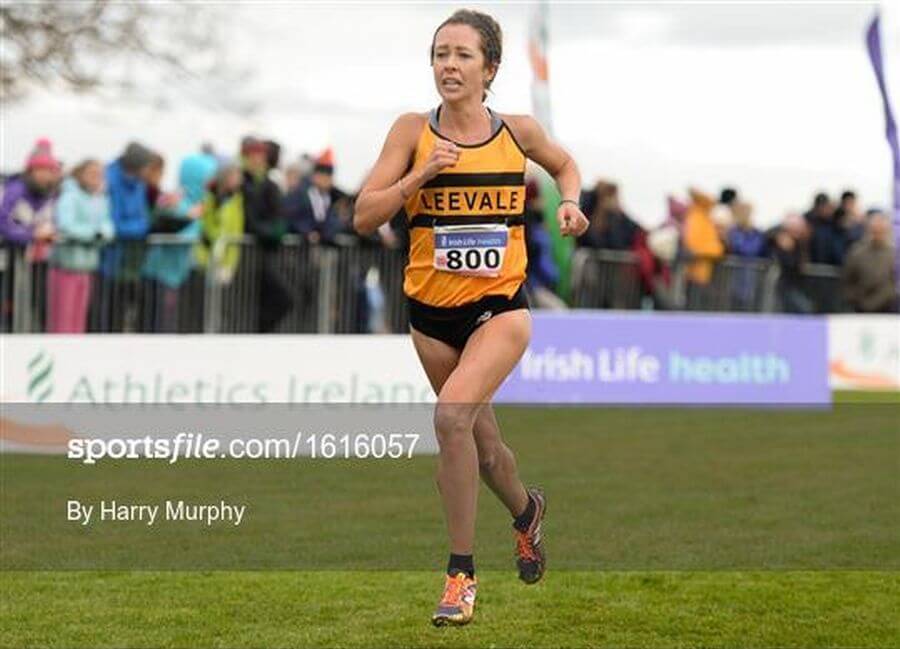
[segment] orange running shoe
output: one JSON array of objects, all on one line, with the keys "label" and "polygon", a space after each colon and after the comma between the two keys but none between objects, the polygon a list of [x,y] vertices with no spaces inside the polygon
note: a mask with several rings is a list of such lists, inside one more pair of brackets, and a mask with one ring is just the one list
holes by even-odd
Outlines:
[{"label": "orange running shoe", "polygon": [[477,586],[477,579],[468,577],[463,571],[451,577],[447,575],[443,596],[432,618],[432,623],[437,627],[448,625],[461,626],[470,622],[473,617]]},{"label": "orange running shoe", "polygon": [[541,524],[546,512],[546,501],[543,491],[536,488],[528,489],[528,493],[535,503],[535,513],[530,525],[524,532],[515,528],[517,563],[520,579],[527,584],[537,583],[543,576],[546,562],[542,542]]}]

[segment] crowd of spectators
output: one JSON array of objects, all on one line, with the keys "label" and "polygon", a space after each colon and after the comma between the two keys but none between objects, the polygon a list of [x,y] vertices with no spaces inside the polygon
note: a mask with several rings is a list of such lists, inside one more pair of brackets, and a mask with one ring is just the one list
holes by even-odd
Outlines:
[{"label": "crowd of spectators", "polygon": [[[367,239],[359,236],[352,229],[353,196],[334,186],[334,155],[330,149],[280,169],[280,146],[275,142],[251,136],[242,139],[237,157],[218,155],[208,145],[178,162],[178,186],[170,190],[161,186],[167,162],[161,154],[138,142],[130,142],[118,157],[107,163],[87,158],[65,172],[47,139],[37,141],[21,172],[4,178],[0,203],[0,236],[5,246],[24,251],[31,266],[47,265],[46,330],[55,333],[85,332],[92,298],[100,291],[122,297],[113,314],[105,314],[100,330],[176,331],[179,293],[194,272],[208,269],[215,254],[215,281],[228,285],[240,264],[240,246],[228,245],[217,251],[216,242],[232,242],[248,234],[261,251],[251,259],[259,310],[255,331],[273,332],[294,302],[276,267],[277,252],[286,235],[293,234],[312,245],[398,245],[398,239],[388,226]],[[1,309],[10,310],[12,269],[4,256],[0,281],[7,284]],[[141,325],[125,322],[136,309],[142,310]],[[153,295],[140,305],[130,303],[138,295]],[[153,239],[160,245],[146,245],[149,235],[169,235]],[[139,283],[143,291],[129,290]]]},{"label": "crowd of spectators", "polygon": [[[26,251],[29,264],[47,264],[45,329],[51,332],[83,333],[98,290],[109,290],[141,284],[155,297],[147,304],[120,304],[101,330],[129,330],[128,313],[138,308],[150,314],[144,326],[149,331],[176,331],[179,294],[186,283],[208,271],[221,286],[230,284],[242,264],[252,263],[258,306],[254,331],[273,332],[297,299],[278,270],[278,253],[287,234],[309,245],[403,248],[409,240],[401,214],[370,237],[361,237],[352,228],[354,194],[334,186],[335,157],[331,149],[282,165],[280,145],[273,141],[248,135],[240,143],[237,156],[220,155],[208,146],[178,161],[177,188],[162,187],[167,160],[144,144],[131,141],[114,161],[83,160],[65,170],[47,139],[37,141],[21,172],[4,178],[0,200],[0,234],[5,246]],[[860,313],[897,311],[893,244],[888,217],[876,208],[863,212],[855,193],[845,190],[836,203],[827,194],[817,194],[805,214],[788,214],[778,226],[764,231],[754,226],[752,205],[728,187],[716,197],[692,188],[684,202],[670,196],[665,224],[647,231],[623,209],[617,184],[602,180],[582,195],[582,206],[591,226],[577,241],[578,247],[629,252],[634,256],[646,294],[659,298],[657,307],[667,307],[658,287],[667,285],[673,265],[682,262],[689,290],[701,296],[720,261],[727,256],[748,260],[771,260],[780,267],[779,293],[784,311],[806,313],[813,311],[800,280],[810,263],[841,267],[845,301]],[[545,308],[566,308],[558,293],[560,275],[537,181],[531,179],[526,190],[526,236],[529,256],[528,287],[534,303]],[[220,245],[247,235],[255,241],[259,254],[242,261],[239,247]],[[165,235],[177,245],[145,245],[149,235]],[[11,281],[11,266],[7,262],[0,266],[0,286]],[[6,290],[0,308],[8,312],[11,290]]]},{"label": "crowd of spectators", "polygon": [[[661,273],[677,262],[684,263],[688,294],[702,295],[709,288],[714,272],[726,257],[745,263],[738,271],[752,269],[754,261],[772,261],[780,267],[778,292],[781,310],[791,313],[810,313],[815,310],[806,290],[804,275],[814,265],[834,267],[840,274],[841,299],[857,312],[892,313],[898,309],[894,244],[888,214],[879,208],[862,209],[854,191],[844,190],[836,202],[824,193],[816,194],[806,213],[788,213],[778,225],[764,230],[754,225],[752,204],[742,199],[734,188],[724,188],[717,197],[694,188],[688,189],[688,198],[684,202],[669,196],[665,224],[648,232],[626,213],[620,204],[618,188],[614,183],[600,180],[592,190],[583,193],[582,206],[591,223],[589,230],[578,240],[578,246],[596,249],[630,251],[637,255],[646,290],[652,293]],[[736,271],[731,279],[737,302],[748,298],[748,276]]]}]

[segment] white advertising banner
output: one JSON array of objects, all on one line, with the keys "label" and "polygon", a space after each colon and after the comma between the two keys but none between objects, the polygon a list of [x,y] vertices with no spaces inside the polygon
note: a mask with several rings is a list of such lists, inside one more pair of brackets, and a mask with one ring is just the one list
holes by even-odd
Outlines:
[{"label": "white advertising banner", "polygon": [[0,384],[0,452],[63,454],[77,440],[133,446],[149,434],[153,444],[220,444],[224,457],[252,457],[231,451],[234,442],[290,451],[290,456],[362,457],[369,453],[435,453],[437,448],[431,427],[433,392],[420,366],[409,336],[246,336],[90,335],[86,336],[16,335],[0,337],[2,380]]},{"label": "white advertising banner", "polygon": [[828,338],[829,384],[832,389],[878,390],[900,390],[900,316],[886,315],[837,315],[828,317]]},{"label": "white advertising banner", "polygon": [[1,366],[0,401],[7,403],[110,403],[133,404],[228,403],[290,404],[295,403],[417,403],[434,401],[434,395],[407,335],[225,336],[112,335],[95,336],[14,335],[0,337]]}]

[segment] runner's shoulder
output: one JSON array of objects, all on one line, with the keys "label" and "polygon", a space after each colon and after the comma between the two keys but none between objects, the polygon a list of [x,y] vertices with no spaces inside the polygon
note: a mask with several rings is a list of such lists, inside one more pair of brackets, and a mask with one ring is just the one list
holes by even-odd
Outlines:
[{"label": "runner's shoulder", "polygon": [[409,112],[400,115],[395,121],[391,130],[401,141],[414,144],[417,142],[422,130],[427,123],[429,118],[428,113],[423,113]]},{"label": "runner's shoulder", "polygon": [[506,125],[510,131],[513,137],[523,150],[527,153],[544,135],[543,128],[537,120],[532,116],[528,114],[508,114],[496,113]]}]

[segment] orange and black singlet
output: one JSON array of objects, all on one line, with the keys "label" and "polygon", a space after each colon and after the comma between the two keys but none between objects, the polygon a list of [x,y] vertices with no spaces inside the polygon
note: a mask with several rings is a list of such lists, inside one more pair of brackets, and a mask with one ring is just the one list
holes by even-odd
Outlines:
[{"label": "orange and black singlet", "polygon": [[[404,203],[410,230],[409,259],[405,274],[404,291],[407,296],[423,304],[435,307],[455,307],[471,303],[491,294],[513,298],[525,279],[527,262],[524,225],[526,157],[507,126],[498,116],[489,110],[492,120],[492,137],[478,145],[457,144],[461,152],[458,162],[429,181]],[[438,139],[447,139],[438,132],[439,108],[432,112],[418,140],[413,160],[412,169],[423,167]]]}]

